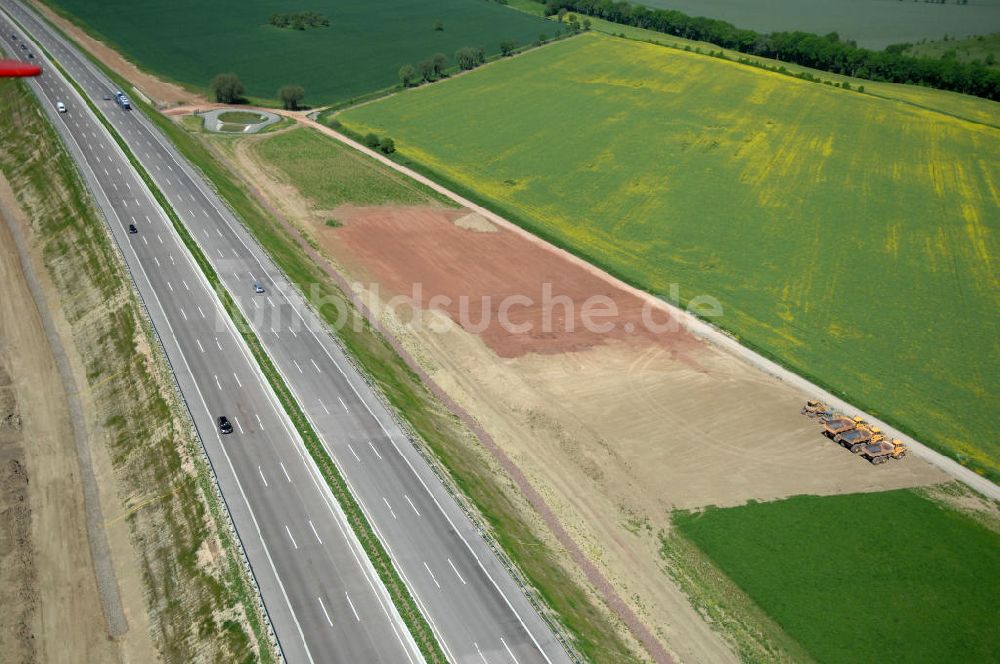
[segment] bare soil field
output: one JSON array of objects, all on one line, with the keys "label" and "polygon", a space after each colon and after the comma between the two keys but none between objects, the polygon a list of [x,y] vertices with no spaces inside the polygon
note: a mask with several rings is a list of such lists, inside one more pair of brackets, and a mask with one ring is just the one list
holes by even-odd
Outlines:
[{"label": "bare soil field", "polygon": [[[35,302],[29,290],[8,224],[18,223],[10,212],[12,199],[7,183],[0,180],[0,281],[4,286],[4,297],[0,299],[0,445],[3,517],[0,599],[5,607],[0,620],[0,644],[6,661],[122,661],[153,656],[154,651],[148,630],[140,571],[128,541],[126,525],[108,525],[105,531],[115,573],[110,580],[112,597],[125,612],[125,632],[121,633],[122,622],[106,617],[98,587],[86,523],[84,493],[74,427],[88,427],[86,422],[73,420],[67,401],[67,394]],[[111,469],[106,455],[93,455],[94,472],[107,478]],[[110,484],[99,498],[106,508],[120,509]],[[85,390],[76,395],[86,402],[90,398]]]},{"label": "bare soil field", "polygon": [[129,81],[158,107],[205,102],[203,97],[176,84],[165,81],[140,69],[126,59],[117,51],[91,36],[86,32],[41,2],[31,2],[33,7],[109,68]]},{"label": "bare soil field", "polygon": [[[420,308],[421,325],[411,325],[411,312],[404,307],[393,314],[383,306],[383,319],[441,387],[475,417],[522,470],[582,548],[680,661],[728,661],[735,656],[663,573],[658,534],[669,528],[670,509],[739,504],[751,499],[766,500],[802,493],[833,494],[927,484],[947,480],[942,472],[916,459],[876,469],[822,438],[816,424],[798,414],[804,396],[737,359],[680,331],[664,335],[580,332],[507,335],[499,325],[489,325],[479,334],[469,333],[452,308]],[[398,295],[411,295],[413,283],[422,283],[424,307],[438,294],[478,303],[491,294],[494,308],[501,297],[521,293],[537,299],[544,282],[575,303],[597,291],[619,304],[618,331],[637,316],[631,297],[595,280],[592,275],[500,228],[488,233],[459,227],[464,213],[428,208],[418,210],[381,207],[338,211],[343,228],[315,227],[321,245],[361,281],[373,280],[381,291],[364,293],[372,309]],[[528,309],[517,323],[538,322],[539,311]]]},{"label": "bare soil field", "polygon": [[[621,503],[646,502],[636,513],[660,513],[673,508],[739,504],[751,499],[766,500],[799,493],[844,493],[916,485],[946,479],[920,462],[893,464],[877,473],[820,436],[816,422],[798,415],[804,396],[680,329],[658,333],[643,327],[640,304],[634,297],[499,227],[488,233],[460,227],[457,222],[469,213],[435,208],[370,207],[338,209],[343,228],[317,228],[323,245],[348,269],[379,284],[383,300],[412,294],[417,283],[422,297],[414,304],[423,311],[438,295],[447,298],[449,305],[432,307],[458,325],[406,326],[408,307],[399,309],[394,328],[433,349],[439,368],[462,376],[475,369],[481,377],[475,390],[491,393],[490,403],[505,404],[500,410],[528,416],[547,439],[568,441],[535,449],[534,456],[561,448]],[[549,332],[543,329],[543,306],[511,308],[511,325],[533,325],[530,331],[512,334],[498,322],[500,302],[520,294],[539,302],[546,284],[576,312],[576,320],[561,318],[564,307],[555,307]],[[614,303],[619,314],[607,320],[615,327],[605,333],[586,330],[579,318],[584,299],[597,294]],[[459,299],[471,301],[469,320],[462,321]],[[483,302],[487,304],[489,325],[481,326]],[[452,345],[462,352],[443,352]]]}]

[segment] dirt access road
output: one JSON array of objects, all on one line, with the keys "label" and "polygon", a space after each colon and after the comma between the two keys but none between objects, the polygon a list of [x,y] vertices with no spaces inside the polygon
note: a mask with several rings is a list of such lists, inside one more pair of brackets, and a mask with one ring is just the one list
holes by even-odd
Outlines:
[{"label": "dirt access road", "polygon": [[[58,367],[57,353],[72,347],[67,326],[59,311],[51,308],[58,300],[37,255],[29,255],[31,273],[44,295],[42,303],[35,300],[11,229],[15,223],[22,238],[31,233],[6,182],[0,177],[0,363],[0,577],[0,649],[6,662],[60,661],[77,662],[147,661],[155,656],[146,618],[141,574],[131,548],[126,523],[98,524],[104,544],[94,544],[88,535],[84,477],[91,472],[96,479],[96,500],[113,512],[121,511],[114,493],[110,461],[99,438],[99,425],[72,411],[67,387]],[[91,397],[77,386],[86,384],[80,358],[64,356],[75,378],[69,388],[86,412]],[[81,432],[89,442],[91,468],[82,468],[76,438]],[[61,348],[54,351],[43,318],[50,320]],[[92,550],[109,566],[97,571]],[[105,596],[98,589],[98,577],[104,586]]]}]

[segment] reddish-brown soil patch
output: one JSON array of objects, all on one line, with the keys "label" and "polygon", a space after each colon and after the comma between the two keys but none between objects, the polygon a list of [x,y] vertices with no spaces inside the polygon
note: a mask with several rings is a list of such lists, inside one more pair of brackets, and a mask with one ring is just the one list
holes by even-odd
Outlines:
[{"label": "reddish-brown soil patch", "polygon": [[618,339],[657,344],[677,358],[690,362],[701,343],[678,324],[671,325],[667,314],[644,306],[644,302],[518,235],[499,228],[489,232],[456,224],[468,211],[429,207],[343,207],[336,212],[344,226],[323,234],[338,258],[362,270],[394,295],[407,300],[406,306],[440,309],[467,331],[475,333],[500,357],[580,351]]}]

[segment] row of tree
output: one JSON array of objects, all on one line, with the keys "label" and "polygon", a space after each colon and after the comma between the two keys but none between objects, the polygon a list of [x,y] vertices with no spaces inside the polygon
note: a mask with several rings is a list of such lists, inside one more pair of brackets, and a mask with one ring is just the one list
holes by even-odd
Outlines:
[{"label": "row of tree", "polygon": [[446,55],[442,53],[437,53],[423,60],[415,67],[412,65],[405,65],[399,69],[400,82],[404,87],[408,87],[418,84],[422,81],[434,81],[444,76],[444,72],[448,65],[448,59]]},{"label": "row of tree", "polygon": [[601,0],[538,0],[546,3],[546,15],[557,15],[561,10],[574,11],[621,24],[634,26],[693,40],[710,42],[725,48],[793,63],[840,74],[873,80],[915,84],[964,93],[1000,101],[1000,72],[980,64],[908,56],[896,49],[877,51],[858,47],[853,41],[843,41],[835,32],[824,36],[798,31],[763,34],[747,29],[741,29],[725,21],[703,17],[691,17],[679,11],[649,8],[623,1]]},{"label": "row of tree", "polygon": [[[441,52],[419,62],[416,66],[407,64],[401,67],[399,71],[399,79],[403,87],[411,87],[424,82],[432,82],[445,76],[445,71],[449,64],[448,57]],[[485,50],[481,47],[467,47],[457,50],[454,56],[456,64],[463,70],[471,70],[486,62]],[[500,48],[502,56],[511,55],[517,47],[515,42],[509,40],[501,43]]]},{"label": "row of tree", "polygon": [[271,15],[268,22],[273,26],[280,28],[289,28],[299,30],[305,30],[313,28],[327,27],[331,24],[329,20],[325,15],[311,11],[291,13],[276,13]]},{"label": "row of tree", "polygon": [[[239,104],[246,103],[245,88],[238,76],[234,73],[224,73],[218,75],[212,80],[211,85],[216,101],[220,103],[233,104]],[[286,85],[278,90],[278,96],[282,101],[285,110],[299,110],[301,102],[305,95],[305,89],[299,85]]]}]

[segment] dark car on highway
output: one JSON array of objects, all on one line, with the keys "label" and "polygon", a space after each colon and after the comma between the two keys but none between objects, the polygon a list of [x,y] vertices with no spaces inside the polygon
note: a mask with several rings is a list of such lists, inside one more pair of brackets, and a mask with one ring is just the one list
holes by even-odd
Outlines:
[{"label": "dark car on highway", "polygon": [[233,427],[229,420],[224,416],[220,416],[218,419],[218,427],[221,434],[229,434],[233,432]]},{"label": "dark car on highway", "polygon": [[129,233],[131,234],[135,234],[137,233],[137,229],[135,225],[133,224],[129,224],[128,229]]}]

